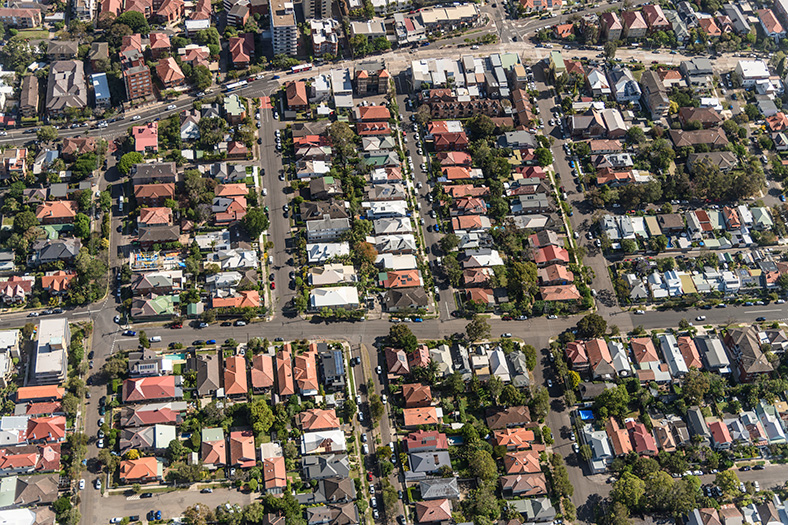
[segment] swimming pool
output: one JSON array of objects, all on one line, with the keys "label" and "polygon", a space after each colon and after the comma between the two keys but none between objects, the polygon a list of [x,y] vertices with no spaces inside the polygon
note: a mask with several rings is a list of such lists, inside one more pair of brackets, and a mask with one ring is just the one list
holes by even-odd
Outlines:
[{"label": "swimming pool", "polygon": [[165,359],[174,360],[186,360],[187,358],[187,354],[185,353],[176,353],[174,354],[167,354],[163,356]]}]

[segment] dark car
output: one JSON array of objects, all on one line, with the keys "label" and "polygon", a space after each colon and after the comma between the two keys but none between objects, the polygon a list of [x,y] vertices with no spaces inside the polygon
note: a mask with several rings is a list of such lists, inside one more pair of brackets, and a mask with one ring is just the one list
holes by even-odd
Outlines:
[{"label": "dark car", "polygon": [[746,472],[751,470],[751,467],[749,466],[744,466],[740,468],[740,471]]},{"label": "dark car", "polygon": [[211,340],[207,340],[206,343],[208,345],[216,344],[216,340],[212,339]]},{"label": "dark car", "polygon": [[100,406],[104,406],[106,403],[106,396],[102,396],[99,400],[99,404]]},{"label": "dark car", "polygon": [[232,326],[232,322],[228,321],[227,321],[220,323],[220,326],[226,327],[227,326]]},{"label": "dark car", "polygon": [[193,343],[193,345],[198,346],[204,345],[205,343],[204,341],[200,340],[195,340]]},{"label": "dark car", "polygon": [[129,516],[129,521],[132,522],[140,521],[140,516],[138,515],[131,515],[133,516]]},{"label": "dark car", "polygon": [[91,350],[88,355],[88,359],[93,359],[94,357],[94,351]]},{"label": "dark car", "polygon": [[273,340],[276,342],[283,342],[283,338],[279,337],[277,337]]},{"label": "dark car", "polygon": [[762,316],[756,318],[756,322],[765,322],[766,320],[766,318]]},{"label": "dark car", "polygon": [[142,499],[151,498],[153,497],[153,493],[147,492],[140,494],[140,498]]},{"label": "dark car", "polygon": [[211,493],[213,492],[213,489],[211,488],[205,488],[200,491],[200,492],[204,494]]}]

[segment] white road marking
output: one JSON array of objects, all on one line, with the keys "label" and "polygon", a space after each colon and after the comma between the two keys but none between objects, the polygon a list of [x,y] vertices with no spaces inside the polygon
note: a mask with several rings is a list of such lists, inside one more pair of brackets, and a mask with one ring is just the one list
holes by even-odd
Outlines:
[{"label": "white road marking", "polygon": [[777,312],[781,312],[784,310],[780,309],[772,309],[768,310],[751,310],[747,313],[764,313]]}]

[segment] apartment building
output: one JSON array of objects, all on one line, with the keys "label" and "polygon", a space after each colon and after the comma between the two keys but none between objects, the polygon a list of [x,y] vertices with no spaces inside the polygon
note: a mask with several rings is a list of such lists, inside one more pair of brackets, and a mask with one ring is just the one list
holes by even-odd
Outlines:
[{"label": "apartment building", "polygon": [[278,0],[270,0],[269,10],[270,14],[274,54],[296,55],[298,44],[298,30],[294,10],[294,6],[292,1]]}]

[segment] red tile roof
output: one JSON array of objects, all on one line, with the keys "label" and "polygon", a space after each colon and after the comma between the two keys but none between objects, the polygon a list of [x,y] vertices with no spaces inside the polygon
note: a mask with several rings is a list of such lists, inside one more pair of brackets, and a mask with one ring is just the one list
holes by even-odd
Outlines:
[{"label": "red tile roof", "polygon": [[408,452],[415,452],[427,450],[448,450],[448,441],[446,435],[437,431],[430,431],[418,430],[409,434],[405,440],[405,447]]},{"label": "red tile roof", "polygon": [[201,458],[204,463],[212,465],[227,465],[227,456],[225,439],[215,441],[209,442],[202,442],[201,447]]},{"label": "red tile roof", "polygon": [[66,425],[66,418],[63,416],[52,416],[50,417],[32,418],[28,419],[27,438],[30,441],[38,441],[43,440],[48,442],[59,441],[65,439]]},{"label": "red tile roof", "polygon": [[422,425],[438,424],[439,420],[437,416],[437,412],[435,407],[420,407],[416,408],[403,408],[404,428],[415,427]]},{"label": "red tile roof", "polygon": [[73,219],[76,215],[78,211],[78,204],[74,201],[48,201],[38,206],[36,212],[36,216],[39,220],[56,219]]},{"label": "red tile roof", "polygon": [[274,383],[274,376],[273,357],[265,354],[256,354],[252,359],[251,379],[252,387],[256,389],[260,389],[272,387]]},{"label": "red tile roof", "polygon": [[224,375],[224,381],[225,395],[245,395],[247,392],[247,376],[246,361],[245,357],[236,355],[227,358],[225,362]]},{"label": "red tile roof", "polygon": [[280,457],[274,457],[263,460],[263,471],[265,488],[270,491],[271,489],[283,488],[287,486],[287,481],[285,461],[284,457],[278,456]]},{"label": "red tile roof", "polygon": [[340,428],[340,422],[334,409],[322,410],[324,409],[311,409],[300,413],[300,422],[303,431],[308,431],[331,430]]},{"label": "red tile roof", "polygon": [[419,523],[424,523],[439,522],[451,520],[452,516],[452,506],[449,499],[440,499],[416,502],[415,507],[417,518]]},{"label": "red tile roof", "polygon": [[544,301],[574,301],[582,299],[582,296],[574,284],[568,284],[566,285],[545,286],[540,289],[541,296]]},{"label": "red tile roof", "polygon": [[156,457],[145,457],[134,460],[127,460],[121,461],[120,468],[120,480],[125,481],[144,480],[158,477],[159,467]]},{"label": "red tile roof", "polygon": [[236,466],[243,468],[249,468],[255,466],[256,462],[256,451],[254,437],[252,431],[239,431],[231,432],[229,440],[230,446],[230,464]]},{"label": "red tile roof", "polygon": [[123,385],[123,403],[151,401],[161,399],[168,399],[175,398],[176,394],[176,376],[168,375],[170,376],[162,376],[131,379],[127,379]]},{"label": "red tile roof", "polygon": [[310,349],[298,355],[294,358],[294,364],[293,371],[295,381],[301,393],[313,392],[317,392],[319,389],[316,360],[316,349],[310,345]]},{"label": "red tile roof", "polygon": [[541,472],[539,457],[539,452],[535,450],[528,450],[508,453],[504,456],[504,463],[505,469],[508,474],[516,474],[537,473]]},{"label": "red tile roof", "polygon": [[279,351],[276,356],[277,379],[278,393],[282,396],[295,394],[291,353],[289,344],[285,344],[282,350]]},{"label": "red tile roof", "polygon": [[411,383],[402,385],[402,393],[405,403],[405,407],[409,408],[418,407],[429,407],[433,399],[431,392],[431,387],[428,385],[423,385],[419,383]]},{"label": "red tile roof", "polygon": [[43,385],[41,386],[31,386],[18,388],[16,395],[16,398],[18,402],[55,399],[59,400],[63,398],[66,389],[55,385]]},{"label": "red tile roof", "polygon": [[294,81],[288,83],[286,86],[286,98],[288,107],[308,106],[308,100],[306,90],[306,83],[303,81]]}]

